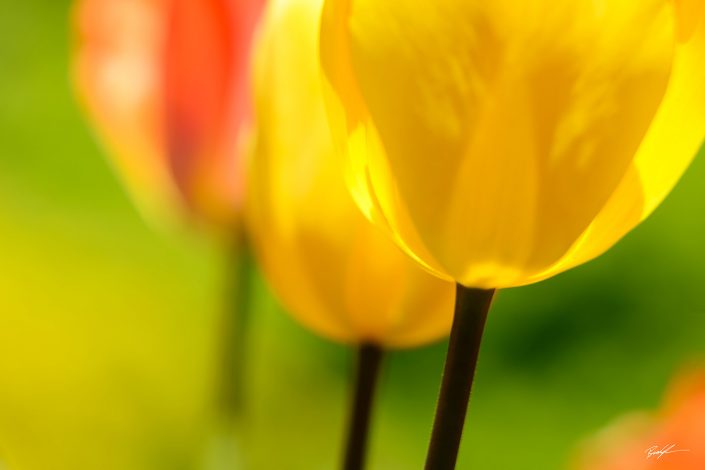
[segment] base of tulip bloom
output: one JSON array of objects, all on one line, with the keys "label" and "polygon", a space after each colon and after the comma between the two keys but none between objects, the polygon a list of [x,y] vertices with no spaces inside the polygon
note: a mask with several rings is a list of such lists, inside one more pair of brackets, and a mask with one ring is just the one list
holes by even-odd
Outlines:
[{"label": "base of tulip bloom", "polygon": [[355,388],[349,425],[343,466],[343,470],[360,470],[364,469],[367,448],[371,413],[379,371],[384,352],[379,346],[372,344],[361,344],[358,351],[358,360],[355,381]]},{"label": "base of tulip bloom", "polygon": [[458,284],[456,290],[455,311],[436,414],[425,469],[430,470],[451,470],[455,468],[480,347],[485,324],[495,291],[469,288]]}]

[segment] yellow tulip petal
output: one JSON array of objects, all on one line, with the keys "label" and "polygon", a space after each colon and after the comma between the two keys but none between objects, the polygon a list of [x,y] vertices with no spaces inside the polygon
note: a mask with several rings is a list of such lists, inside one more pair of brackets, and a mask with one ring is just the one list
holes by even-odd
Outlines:
[{"label": "yellow tulip petal", "polygon": [[276,0],[270,3],[262,31],[255,70],[257,129],[255,156],[250,165],[250,183],[246,211],[256,251],[266,277],[286,308],[301,322],[324,336],[343,342],[373,341],[386,346],[407,346],[433,340],[448,332],[452,315],[453,285],[427,274],[363,216],[348,193],[339,163],[336,159],[323,102],[323,86],[318,57],[318,22],[323,2],[318,0]]},{"label": "yellow tulip petal", "polygon": [[[665,2],[495,2],[440,0],[436,2],[329,1],[330,14],[324,17],[322,57],[331,84],[348,112],[348,139],[353,138],[361,123],[373,121],[384,156],[347,151],[359,192],[374,201],[402,246],[432,267],[472,287],[505,287],[557,262],[587,228],[624,176],[665,91],[673,50],[675,25],[670,5]],[[350,93],[352,75],[360,97]],[[368,181],[368,191],[360,191],[360,182]]]},{"label": "yellow tulip petal", "polygon": [[678,39],[683,42],[689,40],[696,30],[698,26],[703,20],[703,15],[705,12],[705,3],[701,0],[674,0],[678,17]]},{"label": "yellow tulip petal", "polygon": [[677,48],[671,80],[661,106],[638,151],[630,171],[610,199],[608,203],[568,255],[558,263],[535,278],[531,282],[548,277],[599,256],[654,211],[676,184],[698,152],[705,137],[705,21],[686,43]]}]

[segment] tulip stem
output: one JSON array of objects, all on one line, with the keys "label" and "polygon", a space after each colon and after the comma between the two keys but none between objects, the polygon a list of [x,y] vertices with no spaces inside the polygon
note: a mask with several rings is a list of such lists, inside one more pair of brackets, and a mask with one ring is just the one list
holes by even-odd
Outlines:
[{"label": "tulip stem", "polygon": [[457,283],[454,317],[437,408],[425,469],[430,470],[451,470],[455,468],[466,414],[480,347],[484,327],[495,290],[471,289]]},{"label": "tulip stem", "polygon": [[362,470],[364,466],[370,425],[370,419],[376,385],[383,354],[383,350],[377,345],[366,343],[359,346],[357,368],[355,382],[355,390],[352,405],[344,464],[344,470]]},{"label": "tulip stem", "polygon": [[244,404],[244,389],[243,385],[245,381],[248,331],[250,321],[252,277],[252,264],[250,249],[244,234],[239,233],[232,245],[228,258],[227,295],[220,325],[221,343],[219,347],[219,382],[216,390],[218,411],[224,419],[232,424],[240,418],[243,412]]}]

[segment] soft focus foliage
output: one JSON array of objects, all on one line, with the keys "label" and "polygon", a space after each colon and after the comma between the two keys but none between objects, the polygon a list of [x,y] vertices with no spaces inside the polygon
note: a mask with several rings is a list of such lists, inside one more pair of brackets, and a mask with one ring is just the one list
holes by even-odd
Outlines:
[{"label": "soft focus foliage", "polygon": [[[660,411],[656,416],[634,414],[626,416],[610,427],[604,430],[587,445],[581,463],[574,467],[583,470],[647,470],[651,469],[672,470],[699,470],[705,468],[705,375],[702,371],[682,377],[672,386]],[[648,449],[654,451],[671,449],[672,453],[648,456]]]},{"label": "soft focus foliage", "polygon": [[324,110],[322,81],[318,65],[318,24],[322,4],[321,0],[276,0],[271,3],[263,28],[256,72],[257,134],[255,154],[249,169],[251,179],[247,213],[253,240],[264,273],[283,302],[300,321],[326,337],[346,342],[373,342],[387,346],[413,346],[436,339],[449,332],[455,286],[425,272],[361,214],[346,190],[342,173],[335,159]]},{"label": "soft focus foliage", "polygon": [[243,130],[249,123],[249,70],[251,43],[264,0],[231,1],[227,0],[79,0],[76,9],[77,47],[75,69],[77,88],[87,110],[130,190],[149,212],[172,216],[186,208],[201,218],[221,226],[234,224],[239,214],[244,184],[243,163]]},{"label": "soft focus foliage", "polygon": [[372,220],[386,228],[402,248],[439,275],[472,287],[509,287],[536,282],[591,259],[605,251],[653,211],[671,189],[699,149],[705,135],[705,22],[690,16],[699,12],[694,2],[679,2],[677,12],[671,0],[653,0],[637,2],[582,0],[557,4],[550,0],[533,2],[445,0],[430,3],[368,0],[326,0],[321,43],[324,68],[332,89],[328,99],[334,132],[347,161],[349,183],[359,205]]}]

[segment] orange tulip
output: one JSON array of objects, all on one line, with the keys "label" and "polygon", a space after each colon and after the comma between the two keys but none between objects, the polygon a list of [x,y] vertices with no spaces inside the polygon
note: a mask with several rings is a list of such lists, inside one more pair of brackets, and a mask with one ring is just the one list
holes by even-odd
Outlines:
[{"label": "orange tulip", "polygon": [[75,19],[78,32],[75,77],[80,96],[102,140],[113,157],[118,170],[141,207],[151,214],[171,215],[180,209],[220,226],[231,226],[237,221],[244,189],[243,164],[244,129],[248,126],[250,111],[248,81],[251,43],[264,0],[82,0],[78,5]]},{"label": "orange tulip", "polygon": [[634,414],[624,418],[617,424],[607,429],[589,443],[575,468],[582,470],[700,470],[705,469],[705,372],[680,379],[669,392],[664,408],[655,416]]}]

